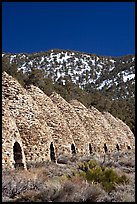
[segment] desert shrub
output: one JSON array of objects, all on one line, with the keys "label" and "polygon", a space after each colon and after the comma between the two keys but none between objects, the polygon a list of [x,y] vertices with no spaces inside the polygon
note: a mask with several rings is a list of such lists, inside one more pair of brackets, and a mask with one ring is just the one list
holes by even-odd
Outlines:
[{"label": "desert shrub", "polygon": [[100,167],[96,167],[92,169],[89,169],[86,173],[86,178],[88,181],[92,181],[96,183],[99,182],[100,183],[101,182],[102,172],[101,168]]},{"label": "desert shrub", "polygon": [[92,160],[88,161],[90,162],[84,162],[79,165],[79,169],[83,171],[81,172],[80,170],[79,175],[83,177],[87,180],[87,181],[95,183],[101,183],[102,187],[108,192],[114,189],[115,189],[115,184],[124,184],[128,182],[128,178],[124,175],[120,176],[111,168],[107,168],[106,166],[98,166],[96,161]]},{"label": "desert shrub", "polygon": [[130,168],[134,168],[135,166],[135,161],[132,159],[128,160],[123,160],[119,162],[119,165],[124,166]]},{"label": "desert shrub", "polygon": [[97,166],[98,165],[96,161],[94,160],[90,160],[88,163],[89,168],[91,169]]},{"label": "desert shrub", "polygon": [[49,161],[39,161],[31,162],[33,161],[28,161],[27,164],[27,169],[32,169],[41,167],[45,166],[49,164]]},{"label": "desert shrub", "polygon": [[79,169],[86,172],[87,171],[89,167],[88,162],[85,161],[83,162],[79,165]]},{"label": "desert shrub", "polygon": [[104,190],[99,186],[89,183],[76,173],[70,178],[63,181],[65,182],[62,182],[62,185],[60,190],[54,201],[59,202],[95,202],[103,200],[108,200],[108,196]]},{"label": "desert shrub", "polygon": [[43,189],[43,186],[45,189],[44,183],[40,182],[42,181],[35,180],[37,181],[33,180],[27,180],[29,179],[25,180],[24,178],[24,180],[17,178],[15,179],[17,180],[13,180],[6,183],[6,185],[3,185],[2,188],[3,196],[8,196],[9,198],[13,198],[20,194],[24,193],[30,190],[38,191]]},{"label": "desert shrub", "polygon": [[94,160],[91,160],[87,161],[89,162],[85,161],[81,163],[80,163],[78,168],[81,170],[86,172],[88,169],[91,169],[97,166],[98,165],[96,161]]},{"label": "desert shrub", "polygon": [[45,181],[47,177],[45,179],[45,175],[42,175],[42,173],[43,171],[38,169],[37,171],[24,171],[18,170],[9,172],[9,174],[4,174],[2,180],[2,193],[4,197],[6,196],[10,198],[12,198],[16,197],[16,196],[31,190],[37,191],[42,190],[47,187],[46,186]]},{"label": "desert shrub", "polygon": [[53,181],[53,180],[48,183],[47,184],[45,188],[40,190],[31,189],[21,193],[18,197],[16,197],[14,201],[17,202],[91,202],[104,201],[108,201],[109,196],[106,193],[99,185],[97,186],[96,184],[96,186],[86,182],[83,178],[79,176],[76,176],[70,179],[60,180]]},{"label": "desert shrub", "polygon": [[126,176],[125,175],[119,176],[117,174],[114,170],[110,168],[106,168],[103,172],[101,178],[101,180],[100,180],[102,184],[102,185],[106,191],[112,191],[110,190],[115,189],[115,184],[122,184],[127,183],[128,180]]},{"label": "desert shrub", "polygon": [[112,194],[116,201],[129,202],[135,202],[135,179],[134,182],[133,181],[130,185],[129,183],[126,185],[116,185],[116,191],[112,191]]},{"label": "desert shrub", "polygon": [[28,171],[16,170],[8,170],[2,172],[3,176],[2,183],[2,192],[3,200],[9,200],[12,198],[16,202],[96,202],[129,201],[133,201],[135,192],[134,181],[134,175],[128,175],[128,180],[126,175],[122,175],[123,171],[120,169],[113,169],[108,166],[101,163],[92,159],[81,162],[79,160],[76,162],[71,162],[67,164],[56,164],[51,162],[47,162],[43,163],[43,167],[41,161],[40,163],[32,164],[33,167],[28,169]]}]

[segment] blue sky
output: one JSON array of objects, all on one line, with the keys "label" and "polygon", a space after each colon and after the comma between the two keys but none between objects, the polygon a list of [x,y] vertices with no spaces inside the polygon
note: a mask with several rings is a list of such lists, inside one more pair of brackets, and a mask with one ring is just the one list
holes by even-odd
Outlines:
[{"label": "blue sky", "polygon": [[2,48],[3,52],[18,53],[25,52],[30,53],[43,51],[47,51],[51,49],[66,49],[108,56],[121,56],[135,53],[135,2],[2,2]]}]

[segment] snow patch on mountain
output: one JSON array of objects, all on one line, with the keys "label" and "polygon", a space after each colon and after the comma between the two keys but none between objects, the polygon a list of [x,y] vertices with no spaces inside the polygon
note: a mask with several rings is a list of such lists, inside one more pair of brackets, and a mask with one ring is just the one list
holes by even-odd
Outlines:
[{"label": "snow patch on mountain", "polygon": [[128,81],[126,80],[130,80],[135,78],[135,74],[129,74],[127,75],[123,75],[123,81],[126,82]]},{"label": "snow patch on mountain", "polygon": [[[135,57],[132,56],[128,57],[123,57],[119,58],[113,57],[104,57],[91,54],[70,51],[58,50],[50,50],[52,51],[42,53],[28,54],[21,53],[19,54],[10,54],[9,56],[10,60],[10,64],[17,61],[18,66],[18,70],[22,70],[23,73],[30,71],[32,68],[43,69],[45,73],[45,77],[51,77],[54,83],[61,80],[64,85],[68,77],[72,80],[72,82],[79,85],[79,87],[83,88],[87,86],[90,86],[95,89],[101,90],[109,88],[115,84],[117,87],[121,82],[127,83],[127,82],[131,80],[131,83],[134,84],[135,78]],[[125,87],[125,92],[129,94],[128,88],[126,83]],[[2,53],[2,57],[6,56]]]},{"label": "snow patch on mountain", "polygon": [[17,55],[11,55],[10,60],[10,64],[11,64],[13,60],[16,56]]}]

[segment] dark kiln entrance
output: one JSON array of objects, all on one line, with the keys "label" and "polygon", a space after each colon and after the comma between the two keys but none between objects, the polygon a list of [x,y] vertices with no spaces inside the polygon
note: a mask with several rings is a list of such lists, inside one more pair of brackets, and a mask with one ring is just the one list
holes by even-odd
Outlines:
[{"label": "dark kiln entrance", "polygon": [[72,142],[71,147],[72,154],[76,154],[75,146]]},{"label": "dark kiln entrance", "polygon": [[92,150],[91,143],[89,143],[89,150],[90,154],[92,154]]},{"label": "dark kiln entrance", "polygon": [[14,157],[15,163],[14,167],[17,168],[24,168],[24,164],[22,162],[22,151],[19,143],[17,142],[15,142],[13,147]]},{"label": "dark kiln entrance", "polygon": [[50,147],[50,157],[51,161],[55,162],[56,161],[55,156],[54,148],[53,143],[54,142],[51,142]]}]

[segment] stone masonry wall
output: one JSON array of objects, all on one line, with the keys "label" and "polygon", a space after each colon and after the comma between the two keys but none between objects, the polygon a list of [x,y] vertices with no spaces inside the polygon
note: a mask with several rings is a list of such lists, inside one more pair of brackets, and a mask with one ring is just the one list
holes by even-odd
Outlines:
[{"label": "stone masonry wall", "polygon": [[44,92],[37,87],[31,85],[27,90],[29,94],[30,94],[37,104],[37,105],[42,112],[44,116],[46,122],[52,131],[52,137],[54,141],[54,145],[56,150],[56,156],[64,152],[65,153],[70,153],[71,151],[71,144],[74,143],[73,137],[71,131],[68,126],[67,122],[63,116],[59,109],[48,96],[44,94]]},{"label": "stone masonry wall", "polygon": [[26,160],[24,152],[24,148],[23,146],[21,137],[17,127],[16,124],[15,120],[5,101],[3,99],[3,106],[4,108],[2,110],[2,148],[2,166],[4,166],[8,168],[14,168],[15,160],[14,162],[13,147],[15,142],[17,142],[19,143],[22,150],[22,161],[24,165],[25,170],[26,168]]},{"label": "stone masonry wall", "polygon": [[88,152],[88,145],[89,137],[87,132],[85,128],[82,124],[82,122],[79,117],[75,111],[75,110],[71,104],[70,104],[66,101],[58,94],[54,92],[50,97],[55,104],[56,104],[67,122],[69,128],[72,134],[75,146],[77,150],[77,152],[85,153]]},{"label": "stone masonry wall", "polygon": [[22,161],[26,169],[27,162],[36,162],[48,160],[51,160],[51,142],[53,145],[56,159],[61,154],[72,154],[71,145],[74,144],[77,153],[85,154],[89,154],[89,144],[91,144],[92,152],[105,153],[103,148],[105,142],[106,143],[109,151],[116,151],[116,144],[119,144],[121,151],[126,150],[129,145],[131,149],[135,148],[134,136],[129,127],[117,118],[115,118],[109,113],[103,113],[103,114],[93,107],[89,110],[82,104],[76,100],[73,100],[69,103],[62,98],[58,93],[54,93],[49,97],[42,91],[39,88],[32,85],[25,89],[15,79],[4,72],[2,78],[2,161],[3,167],[14,168],[15,163],[14,156],[13,147],[16,141],[20,145],[22,152]]},{"label": "stone masonry wall", "polygon": [[[10,76],[9,76],[5,73],[3,77],[2,92],[3,90],[3,100],[7,101],[8,108],[9,108],[14,118],[19,132],[22,140],[24,151],[26,158],[27,161],[41,161],[48,157],[49,160],[50,156],[49,147],[51,142],[53,142],[52,135],[52,131],[48,126],[45,120],[45,118],[42,112],[38,107],[36,103],[23,87],[14,79]],[[4,105],[3,103],[3,106],[5,109]]]},{"label": "stone masonry wall", "polygon": [[[107,142],[105,132],[104,123],[103,126],[97,122],[99,122],[99,120],[101,124],[101,120],[101,119],[98,114],[98,110],[97,112],[93,114],[91,110],[87,109],[84,105],[76,100],[72,100],[70,103],[74,108],[81,120],[83,125],[87,131],[89,136],[89,144],[90,142],[93,150],[93,151],[100,152],[104,152],[103,148],[104,144],[105,143]],[[102,115],[101,112],[100,114]]]}]

